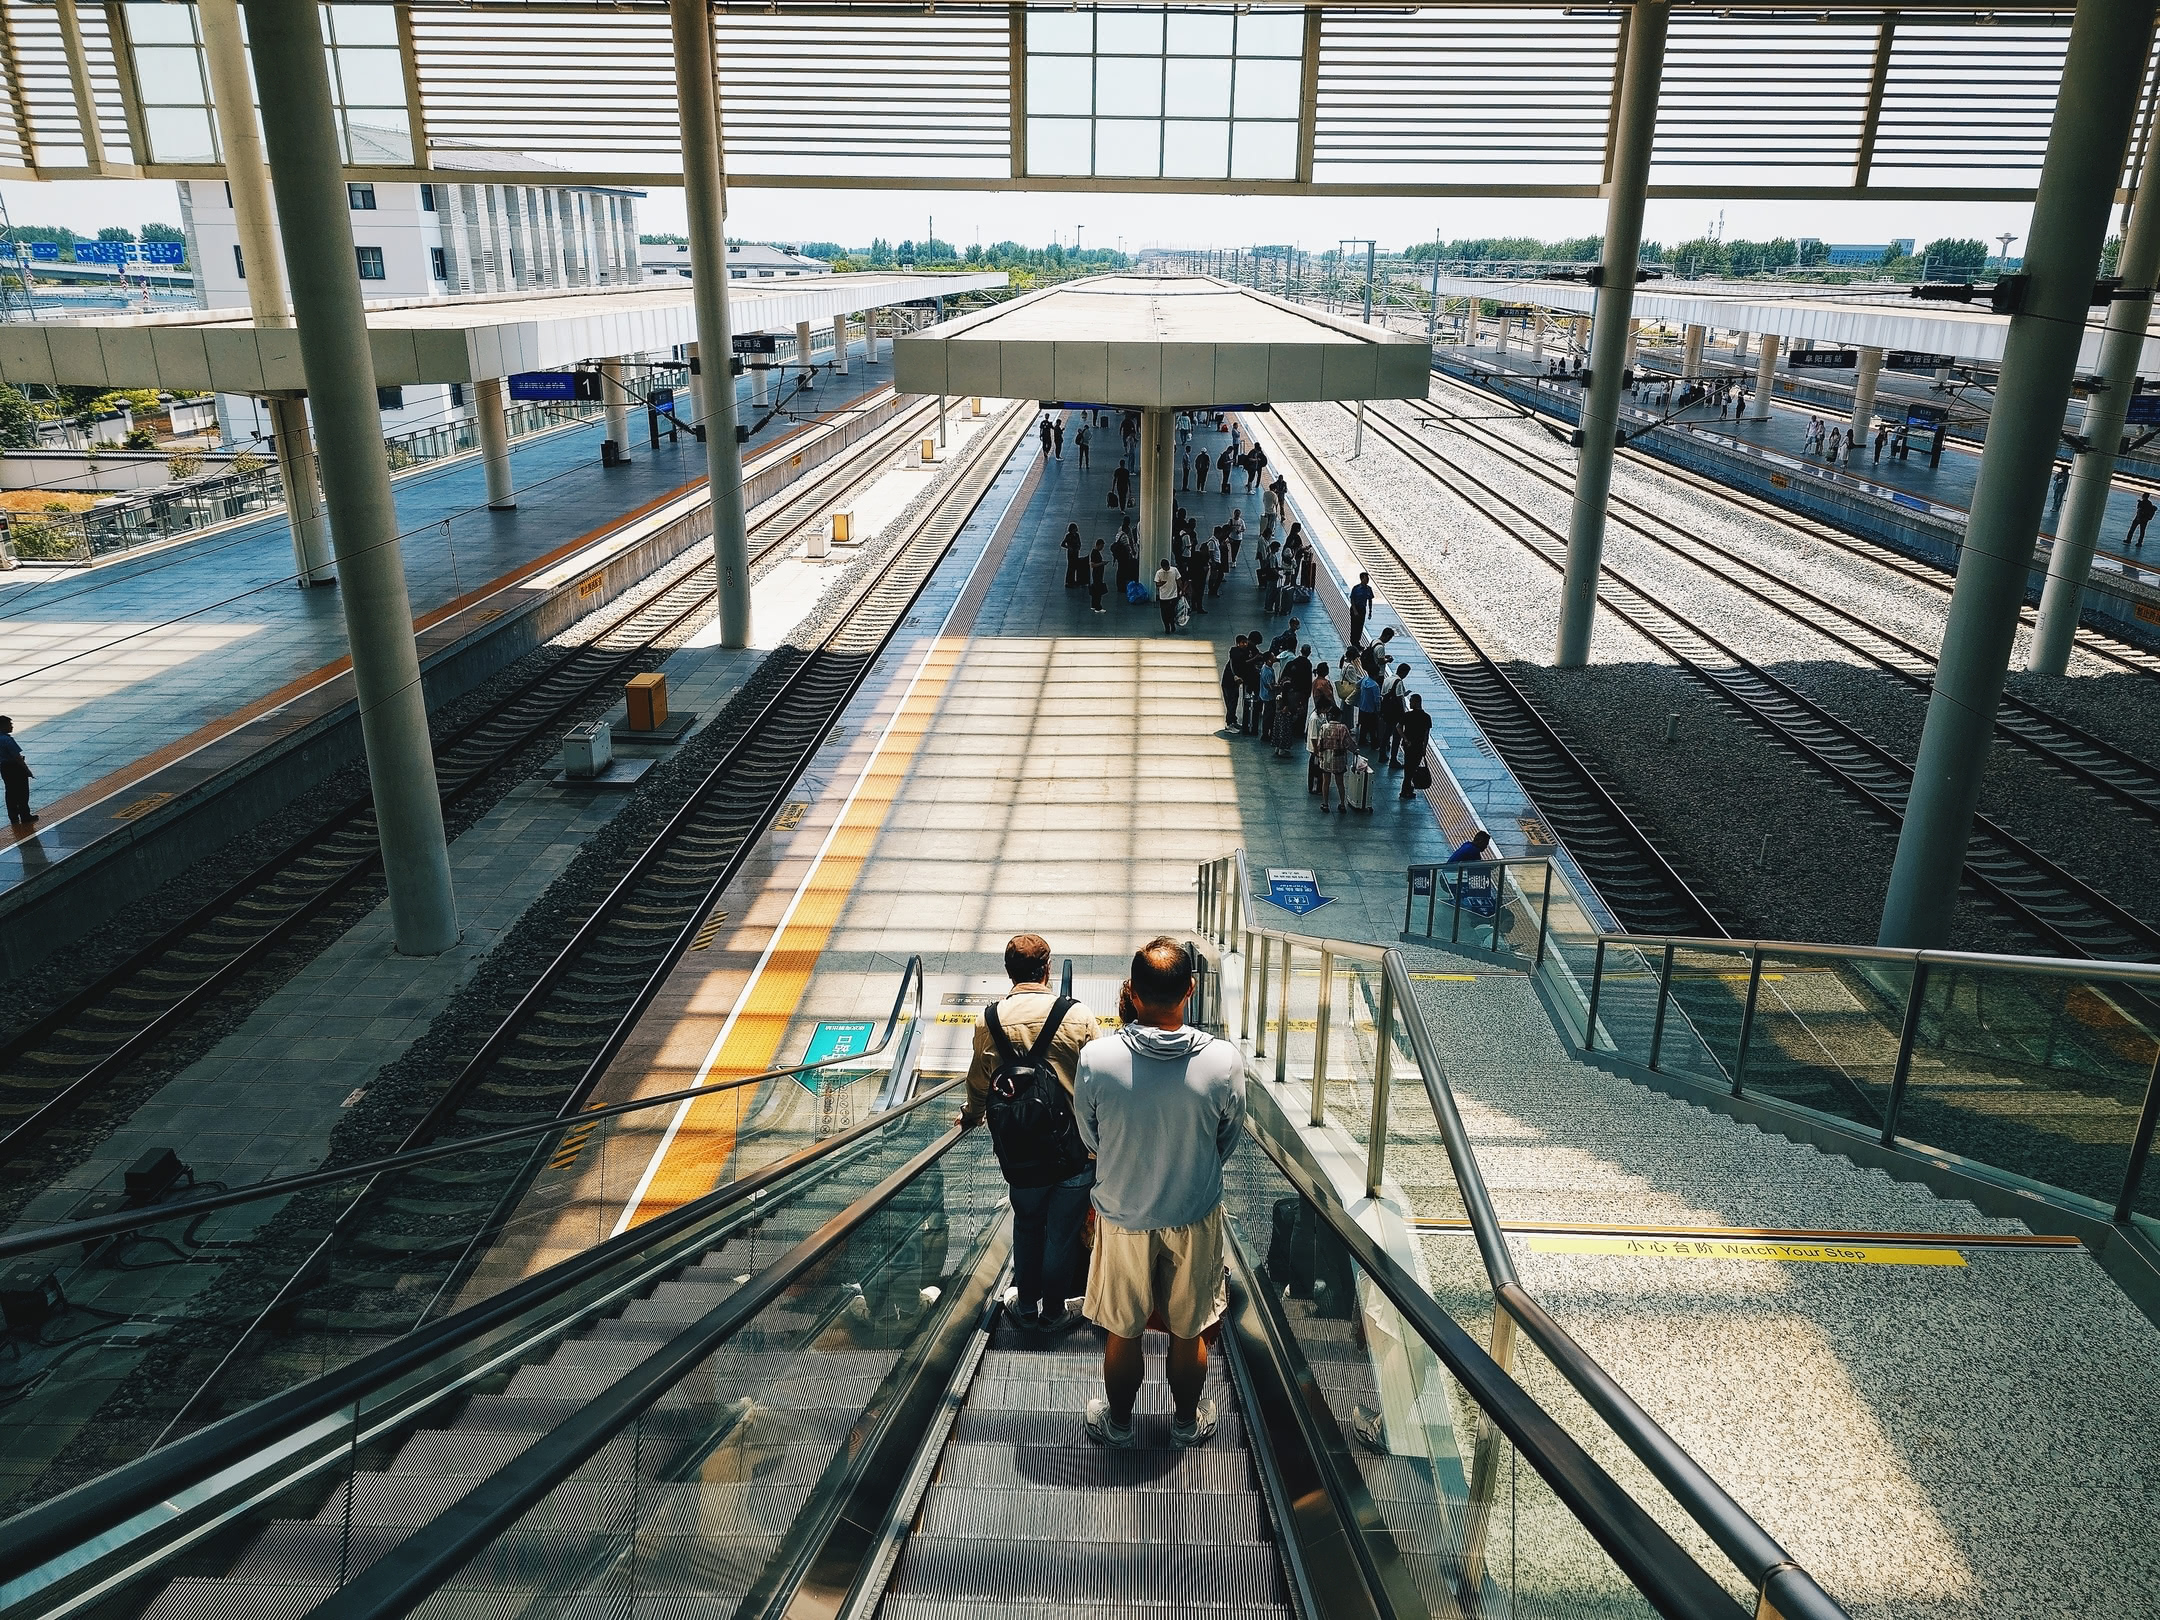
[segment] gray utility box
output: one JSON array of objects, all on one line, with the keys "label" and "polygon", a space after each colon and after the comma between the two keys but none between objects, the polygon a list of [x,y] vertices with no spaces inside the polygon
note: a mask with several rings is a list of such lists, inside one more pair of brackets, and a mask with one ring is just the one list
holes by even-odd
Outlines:
[{"label": "gray utility box", "polygon": [[596,778],[606,772],[612,761],[612,732],[609,722],[599,721],[575,726],[564,737],[561,752],[562,767],[567,776],[576,779]]}]

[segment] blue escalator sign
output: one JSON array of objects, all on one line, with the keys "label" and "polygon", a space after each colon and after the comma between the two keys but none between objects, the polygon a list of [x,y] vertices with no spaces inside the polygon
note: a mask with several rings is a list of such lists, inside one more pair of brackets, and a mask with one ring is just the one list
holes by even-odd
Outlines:
[{"label": "blue escalator sign", "polygon": [[1332,901],[1333,897],[1323,896],[1318,892],[1316,874],[1310,869],[1270,868],[1266,870],[1267,889],[1258,897],[1299,916],[1307,914]]}]

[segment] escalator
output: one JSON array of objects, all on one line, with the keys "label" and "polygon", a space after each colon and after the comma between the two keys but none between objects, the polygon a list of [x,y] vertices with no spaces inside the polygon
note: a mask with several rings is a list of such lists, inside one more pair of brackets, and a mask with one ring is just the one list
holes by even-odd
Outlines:
[{"label": "escalator", "polygon": [[1094,1329],[1045,1340],[1006,1319],[1009,1213],[986,1133],[953,1130],[949,1085],[880,1115],[792,1162],[604,1242],[481,1303],[162,1447],[0,1525],[0,1620],[81,1614],[109,1620],[376,1620],[409,1614],[515,1620],[692,1620],[813,1615],[925,1620],[1055,1614],[1220,1617],[1648,1615],[1730,1620],[1747,1612],[1463,1333],[1333,1197],[1278,1114],[1259,1109],[1227,1171],[1233,1301],[1209,1361],[1222,1426],[1204,1448],[1172,1448],[1159,1342],[1151,1346],[1133,1450],[1104,1451],[1085,1440],[1079,1413],[1101,1377]]}]

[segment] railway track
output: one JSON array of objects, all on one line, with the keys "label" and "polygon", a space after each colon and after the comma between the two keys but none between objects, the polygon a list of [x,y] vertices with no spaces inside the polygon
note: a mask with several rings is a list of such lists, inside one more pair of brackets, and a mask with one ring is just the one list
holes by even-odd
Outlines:
[{"label": "railway track", "polygon": [[1726,931],[1713,909],[1676,870],[1608,786],[1579,758],[1525,693],[1513,682],[1284,418],[1278,414],[1271,422],[1298,474],[1372,573],[1377,589],[1404,621],[1621,924],[1634,932],[1722,936]]},{"label": "railway track", "polygon": [[[8,1191],[0,1196],[0,1219],[14,1212],[48,1179],[51,1165],[69,1163],[116,1127],[171,1068],[170,1049],[189,1021],[225,995],[241,993],[282,948],[318,921],[330,927],[343,901],[366,896],[381,864],[371,800],[365,793],[310,829],[197,911],[0,1045],[0,1160]],[[435,744],[444,808],[454,808],[498,779],[499,771],[704,609],[717,594],[709,554],[696,550],[671,564],[589,640]],[[771,502],[749,537],[753,567],[783,552],[830,509],[835,499],[907,443],[935,411],[928,404],[908,411]]]},{"label": "railway track", "polygon": [[[1866,562],[1911,583],[1947,597],[1954,588],[1955,571],[1909,557],[1753,495],[1723,486],[1700,474],[1631,447],[1618,452],[1624,460],[1749,515],[1783,525],[1817,543]],[[2115,668],[2160,680],[2160,654],[2081,625],[2076,633],[2076,649]],[[1436,371],[1433,378],[1482,407],[1489,407],[1499,395],[1470,386],[1454,375]],[[1428,401],[1409,403],[1423,416],[1454,422],[1462,420]],[[2029,630],[2037,626],[2037,610],[2028,605],[2020,609],[2020,623]],[[1557,416],[1547,418],[1565,429],[1569,424]],[[1523,408],[1508,400],[1510,408],[1529,417]]]},{"label": "railway track", "polygon": [[[1610,564],[1601,568],[1600,602],[1729,706],[1782,746],[1825,774],[1892,825],[1901,822],[1912,774],[1910,765],[1748,659]],[[1986,817],[1976,815],[1965,864],[1966,880],[2020,923],[2067,954],[2105,960],[2160,960],[2160,932]],[[1470,508],[1559,573],[1565,568],[1565,535],[1504,492],[1433,448],[1410,438],[1411,460]]]},{"label": "railway track", "polygon": [[[1023,442],[1033,411],[1023,402],[974,439],[945,496],[918,516],[879,574],[861,583],[821,643],[801,655],[755,717],[528,990],[487,1037],[397,1151],[575,1112],[584,1101],[802,774],[1012,453]],[[412,1328],[445,1296],[535,1161],[515,1147],[477,1165],[458,1161],[431,1163],[317,1208],[332,1218],[312,1229],[304,1212],[284,1238],[305,1256],[221,1351],[220,1363],[171,1422],[176,1429],[211,1420],[287,1383],[292,1361],[341,1360]],[[272,1324],[279,1332],[274,1346],[261,1340]]]},{"label": "railway track", "polygon": [[[1609,524],[1639,537],[1804,626],[1918,693],[1931,693],[1936,660],[1933,653],[1890,632],[1820,594],[1793,583],[1728,546],[1692,530],[1651,508],[1615,493],[1609,500]],[[2160,766],[2123,750],[2029,700],[2005,692],[1995,721],[1998,734],[2046,765],[2160,824]],[[1530,451],[1479,424],[1451,423],[1468,440],[1563,495],[1572,496],[1572,480]],[[1368,413],[1367,428],[1414,462],[1429,448],[1382,413]],[[1415,411],[1430,421],[1433,413]]]}]

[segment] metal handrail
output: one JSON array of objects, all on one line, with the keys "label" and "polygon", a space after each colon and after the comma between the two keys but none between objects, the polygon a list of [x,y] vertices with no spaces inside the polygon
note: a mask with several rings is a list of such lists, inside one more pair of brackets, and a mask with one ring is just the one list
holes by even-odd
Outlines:
[{"label": "metal handrail", "polygon": [[[2111,1216],[2114,1226],[2129,1226],[2160,1125],[2160,970],[2158,964],[1804,942],[1710,939],[1679,936],[1599,934],[1596,945],[1581,1045],[1586,1055],[1599,1056],[1598,1031],[1610,956],[1617,950],[1659,956],[1654,1026],[1646,1068],[1660,1074],[1665,1023],[1678,951],[1746,953],[1749,977],[1737,1044],[1724,1078],[1732,1097],[1747,1096],[1746,1071],[1766,959],[1800,959],[1850,963],[1873,963],[1908,969],[1890,1087],[1878,1122],[1831,1113],[1829,1117],[1873,1132],[1885,1150],[1916,1142],[1898,1131],[1920,1033],[1925,1002],[1935,971],[1961,969],[2123,987],[2124,1016],[2145,1022],[2156,1048]],[[1723,1062],[1698,1030],[1695,1036],[1714,1066]],[[1639,976],[1647,977],[1652,970],[1647,960]],[[1802,1107],[1779,1098],[1778,1107]]]},{"label": "metal handrail", "polygon": [[2080,979],[2100,978],[2160,986],[2160,964],[2119,961],[2084,961],[2053,957],[1994,954],[1934,949],[1918,949],[1773,940],[1621,933],[1596,935],[1597,944],[1638,949],[1673,948],[1708,951],[1746,951],[1788,956],[1878,961],[1903,965],[1960,966]]},{"label": "metal handrail", "polygon": [[[713,1220],[741,1206],[760,1207],[774,1186],[946,1096],[962,1081],[948,1081],[889,1114],[878,1115],[522,1280],[501,1292],[402,1337],[348,1364],[190,1434],[8,1520],[0,1545],[0,1612],[96,1565],[124,1564],[98,1578],[100,1590],[147,1572],[165,1552],[190,1544],[201,1535],[200,1515],[224,1523],[236,1496],[273,1495],[349,1451],[347,1436],[363,1426],[361,1403],[368,1394],[420,1376],[431,1363],[468,1348],[581,1283],[618,1270],[642,1252],[654,1257],[628,1281],[642,1288],[655,1268],[680,1264],[679,1248]],[[389,1427],[411,1415],[404,1404],[368,1413],[366,1423]],[[426,1404],[445,1392],[414,1383],[404,1393]],[[541,1322],[524,1340],[560,1331],[560,1325]],[[146,1537],[157,1545],[130,1556],[127,1543]],[[577,1301],[579,1320],[594,1308],[593,1299]],[[486,1354],[487,1368],[501,1361],[499,1345]]]},{"label": "metal handrail", "polygon": [[[1333,991],[1332,959],[1345,955],[1382,963],[1381,1017],[1375,1036],[1377,1053],[1391,1054],[1398,1021],[1418,1066],[1495,1299],[1493,1360],[1507,1367],[1514,1331],[1520,1327],[1760,1594],[1776,1589],[1775,1611],[1787,1617],[1842,1620],[1844,1612],[1759,1524],[1519,1285],[1498,1218],[1447,1080],[1444,1059],[1416,1006],[1411,978],[1399,951],[1289,933],[1255,922],[1245,905],[1253,892],[1242,848],[1199,868],[1199,926],[1227,951],[1237,950],[1247,965],[1247,993],[1240,998],[1241,1036],[1252,1036],[1254,1058],[1263,1056],[1267,1019],[1265,975],[1276,948],[1282,948],[1276,1079],[1287,1080],[1289,954],[1300,947],[1320,951],[1323,971],[1318,1024],[1323,1032]],[[1377,1198],[1384,1184],[1388,1090],[1386,1062],[1377,1063],[1368,1135],[1366,1193]],[[1317,1040],[1312,1090],[1312,1124],[1325,1124],[1324,1038]],[[1261,995],[1251,996],[1256,945]]]},{"label": "metal handrail", "polygon": [[[924,972],[920,955],[909,958],[884,1031],[876,1042],[860,1052],[765,1071],[755,1075],[594,1108],[484,1134],[455,1139],[378,1158],[254,1183],[245,1187],[126,1210],[81,1221],[66,1222],[0,1237],[0,1261],[54,1247],[90,1242],[153,1225],[363,1178],[396,1172],[470,1152],[574,1128],[586,1128],[599,1121],[844,1064],[856,1065],[883,1052],[903,1028],[912,1037],[924,1018]],[[910,1043],[895,1049],[895,1068],[911,1053]],[[912,1013],[906,1010],[912,992]]]}]

